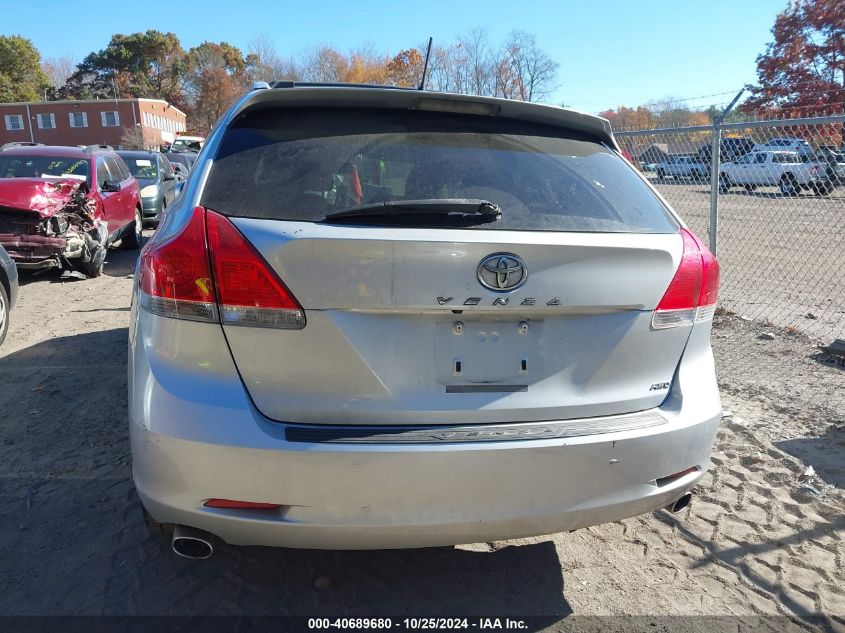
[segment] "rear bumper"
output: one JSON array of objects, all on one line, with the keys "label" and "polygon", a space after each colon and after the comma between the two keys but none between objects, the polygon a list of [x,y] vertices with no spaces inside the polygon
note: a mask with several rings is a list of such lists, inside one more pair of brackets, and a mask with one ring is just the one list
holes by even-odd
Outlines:
[{"label": "rear bumper", "polygon": [[[359,447],[345,452],[312,445],[302,451],[280,441],[273,449],[241,449],[163,437],[134,427],[132,437],[135,486],[144,505],[158,521],[202,528],[233,544],[311,548],[366,549],[438,546],[550,534],[618,520],[664,507],[692,488],[709,463],[709,452],[719,420],[719,416],[696,424],[641,436],[626,434],[596,442],[588,438],[552,444],[527,442],[441,447]],[[239,511],[203,508],[202,502],[211,497],[281,503],[278,511]],[[703,469],[661,487],[654,480],[692,466]]]},{"label": "rear bumper", "polygon": [[[666,506],[692,488],[710,464],[710,454],[722,413],[709,344],[709,327],[695,327],[690,339],[702,339],[692,347],[705,352],[685,355],[665,403],[649,413],[660,415],[666,422],[641,428],[539,440],[355,444],[287,440],[286,425],[269,420],[254,408],[243,388],[225,344],[203,346],[203,358],[171,357],[171,346],[152,346],[151,341],[167,341],[176,330],[188,337],[187,327],[216,342],[220,326],[169,320],[144,314],[139,321],[134,312],[130,332],[129,403],[134,482],[143,504],[158,522],[181,524],[205,530],[232,544],[332,549],[410,548],[507,539],[553,533],[619,520]],[[279,511],[212,510],[202,505],[209,497],[281,504]],[[661,486],[655,481],[692,467],[699,470]]]}]

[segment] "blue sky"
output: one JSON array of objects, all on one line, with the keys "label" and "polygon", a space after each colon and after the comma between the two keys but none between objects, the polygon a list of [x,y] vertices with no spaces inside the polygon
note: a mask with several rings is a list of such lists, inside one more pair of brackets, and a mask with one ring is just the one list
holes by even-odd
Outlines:
[{"label": "blue sky", "polygon": [[[785,8],[787,0],[610,0],[592,1],[552,0],[424,1],[330,0],[299,2],[152,0],[130,3],[82,3],[71,8],[66,2],[43,0],[35,5],[19,0],[0,0],[3,18],[0,34],[19,34],[31,39],[46,57],[73,54],[79,62],[87,53],[105,47],[112,33],[142,31],[152,28],[176,33],[186,49],[205,40],[225,40],[243,49],[254,34],[262,33],[274,40],[281,54],[288,55],[317,44],[329,43],[345,51],[368,42],[377,50],[394,53],[432,37],[441,44],[474,27],[487,28],[493,41],[502,41],[512,28],[535,33],[542,47],[560,63],[559,87],[550,101],[591,112],[621,105],[634,106],[665,97],[682,98],[732,92],[755,80],[755,59],[772,37],[770,31],[776,14]],[[693,107],[730,101],[731,94],[690,100]]]}]

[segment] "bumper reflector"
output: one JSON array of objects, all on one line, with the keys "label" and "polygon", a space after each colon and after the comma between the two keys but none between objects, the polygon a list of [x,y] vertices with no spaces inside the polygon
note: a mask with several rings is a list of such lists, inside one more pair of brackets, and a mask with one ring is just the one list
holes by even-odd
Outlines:
[{"label": "bumper reflector", "polygon": [[205,507],[227,509],[243,509],[266,510],[274,510],[280,508],[282,504],[243,501],[223,499],[214,499],[207,500],[204,504]]}]

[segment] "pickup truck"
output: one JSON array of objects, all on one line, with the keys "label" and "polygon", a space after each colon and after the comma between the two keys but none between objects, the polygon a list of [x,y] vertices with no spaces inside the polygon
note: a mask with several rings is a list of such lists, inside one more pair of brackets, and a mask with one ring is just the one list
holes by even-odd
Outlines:
[{"label": "pickup truck", "polygon": [[753,151],[734,162],[723,164],[720,169],[719,182],[719,191],[724,194],[733,186],[744,186],[746,190],[752,191],[759,186],[777,186],[783,195],[788,196],[798,195],[802,189],[810,190],[819,195],[829,194],[835,185],[828,177],[826,165],[806,158],[797,152],[781,151]]},{"label": "pickup truck", "polygon": [[676,178],[689,178],[695,181],[704,181],[708,179],[710,168],[710,164],[701,160],[698,156],[680,155],[670,157],[668,161],[657,163],[656,170],[658,179],[662,180],[669,176]]}]

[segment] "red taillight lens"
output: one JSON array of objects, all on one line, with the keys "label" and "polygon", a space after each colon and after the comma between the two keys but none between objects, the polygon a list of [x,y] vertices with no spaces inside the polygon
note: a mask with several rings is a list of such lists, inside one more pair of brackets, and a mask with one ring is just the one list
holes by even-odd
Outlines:
[{"label": "red taillight lens", "polygon": [[224,325],[236,325],[290,329],[299,329],[305,326],[304,311],[295,298],[259,253],[227,218],[212,211],[206,211],[208,242],[221,318]]},{"label": "red taillight lens", "polygon": [[683,251],[680,264],[672,280],[653,314],[652,325],[656,330],[690,324],[697,320],[712,318],[717,297],[720,272],[718,261],[696,236],[686,229],[681,229],[680,233],[683,241]]},{"label": "red taillight lens", "polygon": [[305,312],[293,295],[259,253],[226,217],[197,206],[182,231],[167,240],[152,245],[141,254],[139,279],[141,308],[160,316],[201,321],[218,321],[218,312],[222,324],[287,329],[300,329],[305,326]]},{"label": "red taillight lens", "polygon": [[213,321],[217,320],[214,289],[206,245],[205,214],[204,209],[197,207],[193,212],[187,224],[178,234],[162,242],[150,246],[143,251],[140,258],[139,282],[141,293],[140,298],[141,306],[148,311],[162,316],[192,320]]},{"label": "red taillight lens", "polygon": [[215,498],[207,500],[204,504],[205,507],[225,509],[245,509],[268,510],[274,510],[280,508],[281,504],[241,501]]}]

